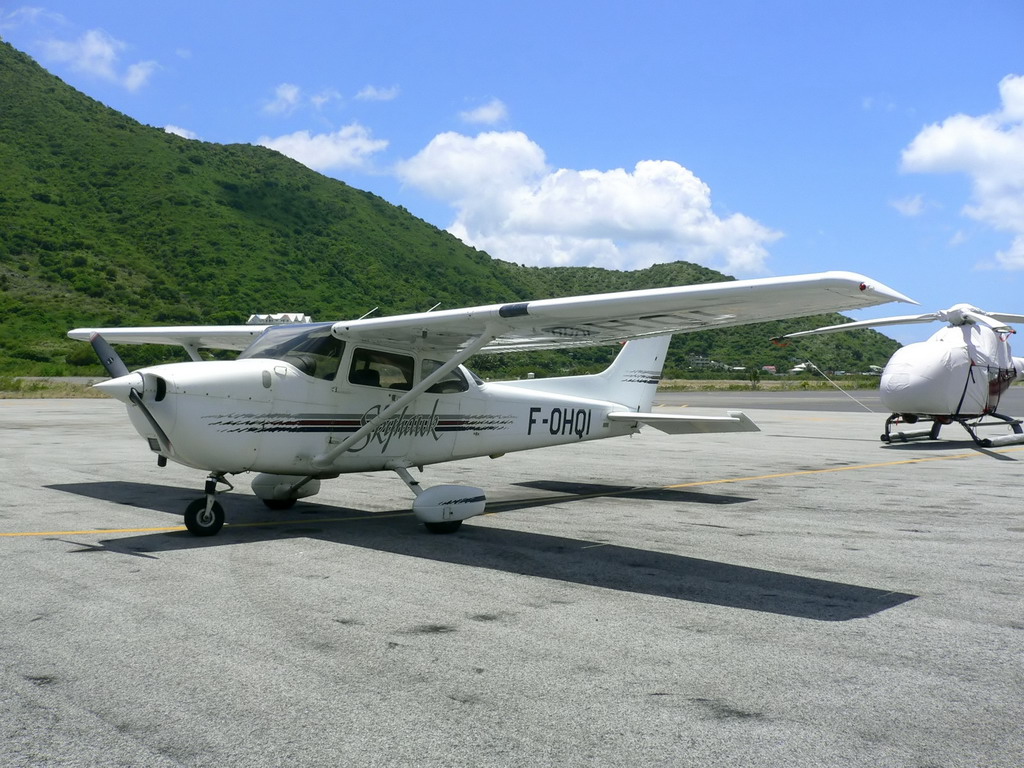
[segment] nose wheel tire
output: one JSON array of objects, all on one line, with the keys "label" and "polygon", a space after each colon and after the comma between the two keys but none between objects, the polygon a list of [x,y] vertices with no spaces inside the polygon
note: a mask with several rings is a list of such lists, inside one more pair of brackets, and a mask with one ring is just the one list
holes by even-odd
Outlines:
[{"label": "nose wheel tire", "polygon": [[212,536],[219,532],[226,520],[222,506],[215,500],[207,512],[207,498],[202,498],[194,501],[187,506],[184,516],[184,523],[189,532],[196,536]]}]

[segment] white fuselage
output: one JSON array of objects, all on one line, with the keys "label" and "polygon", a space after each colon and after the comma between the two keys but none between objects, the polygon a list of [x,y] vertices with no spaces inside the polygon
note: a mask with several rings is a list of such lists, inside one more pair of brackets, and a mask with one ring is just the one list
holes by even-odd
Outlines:
[{"label": "white fuselage", "polygon": [[[287,475],[331,477],[342,473],[407,467],[629,434],[637,430],[633,424],[605,420],[607,413],[624,409],[621,404],[518,387],[515,382],[482,384],[467,376],[468,390],[446,394],[424,393],[373,428],[326,465],[316,462],[405,393],[308,376],[288,363],[270,359],[249,359],[224,362],[185,363],[156,366],[138,371],[145,383],[142,399],[171,442],[170,460],[212,472],[235,473],[249,471]],[[158,451],[156,433],[140,409],[129,402],[128,411],[135,429]]]}]

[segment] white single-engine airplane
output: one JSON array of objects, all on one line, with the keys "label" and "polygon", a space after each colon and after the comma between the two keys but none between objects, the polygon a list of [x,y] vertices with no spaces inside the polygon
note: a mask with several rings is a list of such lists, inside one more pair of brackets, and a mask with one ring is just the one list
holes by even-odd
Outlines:
[{"label": "white single-engine airplane", "polygon": [[[485,496],[480,488],[446,485],[422,489],[408,469],[436,463],[631,434],[647,423],[668,433],[758,431],[740,411],[717,417],[650,413],[671,334],[866,307],[892,301],[915,302],[887,287],[856,273],[832,272],[800,276],[747,280],[503,304],[376,318],[292,325],[75,329],[68,336],[91,341],[112,378],[95,386],[127,404],[130,420],[164,467],[168,460],[209,472],[204,495],[185,509],[185,525],[195,535],[214,535],[224,523],[224,511],[215,497],[228,475],[257,471],[251,489],[270,508],[283,509],[319,491],[320,481],[351,472],[393,470],[414,492],[413,513],[434,533],[454,532],[464,519],[484,512]],[[474,354],[609,344],[629,339],[607,370],[591,375],[485,383],[462,366]],[[109,344],[180,344],[194,361],[151,366],[130,373]],[[235,361],[203,361],[200,348],[242,351]]]},{"label": "white single-engine airplane", "polygon": [[[1006,323],[1024,322],[1024,315],[986,312],[966,304],[958,304],[948,309],[917,315],[884,318],[855,322],[788,334],[772,341],[872,327],[941,321],[948,324],[925,341],[903,346],[893,354],[880,375],[880,400],[890,411],[881,440],[937,439],[942,426],[955,422],[961,424],[975,442],[984,447],[1024,442],[1020,420],[997,412],[1000,397],[1017,377],[1024,375],[1024,358],[1012,356],[1008,338],[1016,331]],[[977,431],[977,427],[1008,424],[1013,434],[982,438]],[[920,421],[930,422],[929,428],[907,431],[892,431],[900,423],[914,424]],[[984,423],[985,416],[998,421]]]}]

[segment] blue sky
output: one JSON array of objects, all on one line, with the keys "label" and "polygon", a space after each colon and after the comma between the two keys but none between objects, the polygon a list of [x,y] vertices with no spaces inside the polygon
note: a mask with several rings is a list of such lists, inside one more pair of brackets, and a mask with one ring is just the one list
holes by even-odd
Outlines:
[{"label": "blue sky", "polygon": [[[859,271],[915,298],[926,312],[964,301],[991,311],[1024,313],[1024,8],[1019,0],[863,2],[648,1],[392,2],[137,2],[54,0],[34,5],[0,2],[0,36],[73,86],[142,122],[204,141],[269,145],[326,174],[375,193],[499,258],[526,264],[588,264],[626,270],[678,259],[702,263],[741,278],[835,269]],[[935,326],[886,330],[903,342],[922,340]],[[853,314],[858,319],[916,311],[895,305]]]}]

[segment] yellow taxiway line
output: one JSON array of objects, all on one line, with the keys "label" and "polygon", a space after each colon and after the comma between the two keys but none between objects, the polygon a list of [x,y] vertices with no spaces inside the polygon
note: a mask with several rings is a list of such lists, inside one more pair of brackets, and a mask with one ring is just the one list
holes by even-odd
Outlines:
[{"label": "yellow taxiway line", "polygon": [[[689,482],[665,486],[664,489],[671,489],[743,482],[801,476],[856,470],[871,469],[932,462],[974,458],[985,454],[976,452],[958,454],[924,457],[866,464],[852,465],[806,470],[733,478]],[[1024,450],[1024,446],[994,452],[999,454]]]}]

